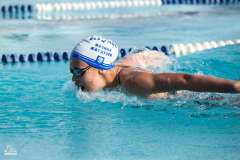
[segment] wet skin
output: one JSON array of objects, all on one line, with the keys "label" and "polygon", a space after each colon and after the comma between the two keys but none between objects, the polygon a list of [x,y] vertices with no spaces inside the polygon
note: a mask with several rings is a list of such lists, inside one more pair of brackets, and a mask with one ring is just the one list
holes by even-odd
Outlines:
[{"label": "wet skin", "polygon": [[[72,79],[76,85],[85,91],[96,91],[105,88],[113,88],[120,85],[130,93],[142,96],[148,96],[152,94],[165,93],[171,91],[187,90],[191,91],[202,92],[209,92],[232,93],[240,93],[240,82],[238,81],[227,80],[211,76],[199,75],[184,74],[178,73],[154,73],[144,70],[134,68],[132,62],[126,59],[124,64],[124,60],[113,68],[109,70],[99,70],[92,67],[86,71],[83,76],[73,76]],[[84,68],[88,66],[85,62],[77,60],[70,60],[70,68]],[[120,79],[121,84],[118,83]]]},{"label": "wet skin", "polygon": [[[82,76],[77,76],[73,75],[72,78],[72,80],[75,84],[77,86],[83,90],[88,91],[94,91],[103,88],[105,85],[105,83],[101,76],[98,76],[98,70],[95,70],[97,69],[91,67],[86,71],[85,72]],[[85,68],[90,66],[82,61],[75,60],[71,60],[70,64],[70,68]]]}]

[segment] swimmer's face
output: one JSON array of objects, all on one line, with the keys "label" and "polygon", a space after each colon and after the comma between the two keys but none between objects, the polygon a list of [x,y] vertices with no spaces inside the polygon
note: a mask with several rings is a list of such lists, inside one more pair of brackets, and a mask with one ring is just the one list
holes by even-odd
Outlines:
[{"label": "swimmer's face", "polygon": [[99,74],[98,75],[98,70],[92,67],[91,67],[86,63],[82,61],[76,60],[71,60],[70,63],[70,71],[74,73],[72,77],[72,80],[75,84],[77,86],[83,90],[84,91],[94,91],[100,89],[101,89],[101,78]]}]

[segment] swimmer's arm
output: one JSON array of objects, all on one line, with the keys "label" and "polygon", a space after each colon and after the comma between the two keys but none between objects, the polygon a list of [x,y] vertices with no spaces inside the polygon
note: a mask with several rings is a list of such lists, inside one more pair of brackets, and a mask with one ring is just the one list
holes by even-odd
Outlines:
[{"label": "swimmer's arm", "polygon": [[186,90],[200,92],[210,92],[229,93],[240,93],[240,82],[238,81],[227,80],[220,78],[210,76],[202,75],[181,74],[177,73],[162,73],[160,74],[153,74],[152,77],[153,92],[164,92],[169,91]]}]

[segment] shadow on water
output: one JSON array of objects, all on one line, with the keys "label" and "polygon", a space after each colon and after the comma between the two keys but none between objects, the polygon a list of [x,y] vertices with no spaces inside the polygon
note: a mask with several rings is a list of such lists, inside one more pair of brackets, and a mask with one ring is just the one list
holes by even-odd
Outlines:
[{"label": "shadow on water", "polygon": [[24,41],[28,39],[29,38],[29,34],[21,34],[17,33],[14,33],[4,36],[7,40],[8,39],[16,41]]}]

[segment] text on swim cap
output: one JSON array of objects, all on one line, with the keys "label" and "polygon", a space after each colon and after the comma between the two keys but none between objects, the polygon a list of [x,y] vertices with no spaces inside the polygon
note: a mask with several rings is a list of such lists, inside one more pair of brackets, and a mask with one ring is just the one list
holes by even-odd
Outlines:
[{"label": "text on swim cap", "polygon": [[112,54],[106,51],[104,51],[96,47],[91,47],[90,49],[93,51],[97,52],[101,54],[108,55],[106,56],[112,57]]},{"label": "text on swim cap", "polygon": [[103,43],[105,43],[110,44],[116,48],[117,48],[117,44],[116,46],[112,41],[104,39],[100,37],[97,37],[93,36],[89,38],[90,42],[92,40],[98,40],[102,42]]},{"label": "text on swim cap", "polygon": [[95,46],[96,47],[97,47],[110,52],[113,51],[109,48],[108,48],[96,43]]}]

